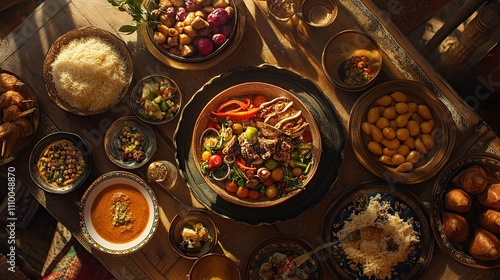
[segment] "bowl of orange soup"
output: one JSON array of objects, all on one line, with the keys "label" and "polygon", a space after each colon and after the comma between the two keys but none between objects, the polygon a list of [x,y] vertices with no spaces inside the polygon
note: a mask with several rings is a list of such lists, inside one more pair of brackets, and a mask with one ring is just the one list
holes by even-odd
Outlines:
[{"label": "bowl of orange soup", "polygon": [[95,180],[84,194],[81,201],[80,208],[81,225],[83,234],[87,241],[94,247],[109,254],[122,255],[134,252],[143,247],[153,236],[158,224],[158,202],[153,191],[143,179],[132,173],[124,171],[113,171],[102,175]]}]

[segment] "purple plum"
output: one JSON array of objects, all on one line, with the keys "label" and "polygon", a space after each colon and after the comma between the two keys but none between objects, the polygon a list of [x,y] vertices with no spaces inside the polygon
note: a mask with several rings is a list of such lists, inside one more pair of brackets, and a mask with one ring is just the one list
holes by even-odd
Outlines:
[{"label": "purple plum", "polygon": [[224,25],[227,21],[229,17],[229,15],[225,9],[221,8],[216,8],[208,15],[207,20],[209,23],[216,27],[219,26]]},{"label": "purple plum", "polygon": [[203,56],[209,55],[213,50],[213,45],[212,41],[208,38],[207,37],[203,37],[198,40],[197,46],[199,53]]}]

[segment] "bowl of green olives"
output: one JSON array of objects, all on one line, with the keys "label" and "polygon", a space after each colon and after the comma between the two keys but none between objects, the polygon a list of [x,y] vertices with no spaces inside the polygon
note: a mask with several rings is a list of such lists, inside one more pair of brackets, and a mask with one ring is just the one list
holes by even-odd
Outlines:
[{"label": "bowl of green olives", "polygon": [[355,155],[360,162],[364,166],[375,175],[383,179],[390,179],[395,182],[410,184],[418,183],[431,178],[438,173],[448,160],[452,152],[456,138],[456,129],[450,112],[439,98],[428,88],[423,83],[407,80],[393,80],[376,86],[369,90],[360,97],[352,107],[349,130],[350,138]]}]

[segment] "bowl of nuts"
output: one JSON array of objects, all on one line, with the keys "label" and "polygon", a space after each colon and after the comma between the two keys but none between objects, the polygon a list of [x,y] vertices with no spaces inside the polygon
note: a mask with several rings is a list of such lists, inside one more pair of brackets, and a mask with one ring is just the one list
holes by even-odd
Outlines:
[{"label": "bowl of nuts", "polygon": [[355,155],[362,165],[378,177],[406,184],[415,184],[429,179],[438,173],[448,160],[453,149],[456,137],[456,131],[451,114],[444,104],[423,83],[407,80],[393,80],[376,86],[361,96],[352,108],[349,129],[350,138]]},{"label": "bowl of nuts", "polygon": [[153,55],[165,63],[178,68],[186,68],[201,69],[206,68],[220,61],[235,48],[242,36],[244,25],[244,11],[236,1],[230,0],[175,0],[171,1],[157,0],[150,0],[145,4],[155,20],[150,22],[142,28],[142,33],[145,39],[146,46]]}]

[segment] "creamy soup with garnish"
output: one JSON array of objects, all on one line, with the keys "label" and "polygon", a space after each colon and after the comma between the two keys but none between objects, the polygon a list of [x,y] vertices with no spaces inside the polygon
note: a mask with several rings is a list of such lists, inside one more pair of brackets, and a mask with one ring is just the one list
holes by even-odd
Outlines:
[{"label": "creamy soup with garnish", "polygon": [[91,213],[91,217],[92,223],[97,233],[104,239],[113,243],[125,243],[133,240],[139,236],[145,229],[150,215],[148,203],[145,197],[140,191],[133,187],[125,184],[116,184],[107,187],[97,196],[92,206]]}]

